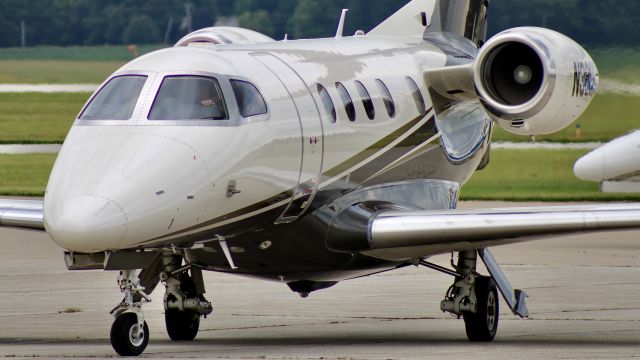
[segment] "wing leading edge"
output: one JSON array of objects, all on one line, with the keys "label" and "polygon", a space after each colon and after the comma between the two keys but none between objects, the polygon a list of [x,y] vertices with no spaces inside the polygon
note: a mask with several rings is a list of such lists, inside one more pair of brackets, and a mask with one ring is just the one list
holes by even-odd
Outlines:
[{"label": "wing leading edge", "polygon": [[0,199],[0,226],[29,228],[32,229],[44,230],[43,209],[43,200],[10,200]]},{"label": "wing leading edge", "polygon": [[368,236],[370,248],[363,253],[382,258],[395,260],[415,258],[451,252],[477,249],[541,239],[560,234],[629,229],[640,229],[640,204],[615,204],[613,205],[598,205],[520,208],[441,211],[388,211],[375,216],[370,223]]}]

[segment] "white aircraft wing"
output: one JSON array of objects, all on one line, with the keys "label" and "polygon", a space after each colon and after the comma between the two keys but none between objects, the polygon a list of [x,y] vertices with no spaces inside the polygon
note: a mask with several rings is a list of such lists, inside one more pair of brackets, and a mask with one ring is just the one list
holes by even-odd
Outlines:
[{"label": "white aircraft wing", "polygon": [[635,193],[640,192],[640,159],[637,155],[637,150],[640,146],[640,131],[637,130],[612,141],[591,152],[578,160],[574,167],[574,172],[577,177],[584,180],[589,181],[600,182],[602,192],[618,192]]},{"label": "white aircraft wing", "polygon": [[539,239],[559,234],[640,228],[640,204],[627,204],[570,206],[439,211],[387,211],[376,216],[370,221],[368,239],[370,248],[364,252],[373,256],[396,260],[413,258],[438,254],[497,246]]},{"label": "white aircraft wing", "polygon": [[34,229],[44,230],[43,211],[43,201],[39,200],[20,200],[0,199],[0,226],[29,228]]}]

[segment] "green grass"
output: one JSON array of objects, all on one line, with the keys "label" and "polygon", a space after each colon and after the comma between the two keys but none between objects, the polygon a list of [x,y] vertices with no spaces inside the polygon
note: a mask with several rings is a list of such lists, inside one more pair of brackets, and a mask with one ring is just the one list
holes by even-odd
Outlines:
[{"label": "green grass", "polygon": [[[132,56],[126,46],[67,47],[42,46],[30,48],[6,48],[0,49],[0,84],[13,84],[17,83],[30,84],[100,84],[112,73],[127,62],[131,60]],[[162,45],[147,45],[139,47],[138,51],[140,55],[162,48]]]},{"label": "green grass", "polygon": [[599,184],[578,180],[573,173],[573,165],[577,159],[588,152],[581,150],[510,150],[500,149],[491,151],[491,164],[484,170],[476,173],[470,182],[463,187],[461,199],[466,200],[496,200],[519,201],[597,201],[640,200],[640,194],[606,194],[599,192]]},{"label": "green grass", "polygon": [[[618,94],[599,94],[594,99],[592,103],[585,113],[578,120],[578,121],[567,128],[555,134],[537,137],[537,141],[572,142],[585,142],[594,141],[605,142],[625,134],[632,130],[640,127],[640,98],[635,96]],[[493,139],[496,141],[527,141],[526,137],[519,136],[511,134],[497,127]],[[581,130],[581,138],[576,138],[576,123],[580,124]]]},{"label": "green grass", "polygon": [[91,94],[85,93],[58,93],[54,94],[34,93],[0,93],[0,143],[61,143],[64,139],[75,118]]},{"label": "green grass", "polygon": [[126,62],[112,61],[79,61],[57,60],[0,60],[0,83],[9,84],[67,84],[71,83],[76,84],[100,84],[112,73]]},{"label": "green grass", "polygon": [[[0,143],[59,143],[63,141],[70,125],[90,95],[86,93],[70,94],[42,94],[30,93],[22,94],[0,93]],[[596,97],[587,112],[579,121],[581,125],[582,136],[578,141],[607,141],[620,136],[640,126],[640,99],[632,96],[613,94],[604,94]],[[573,142],[578,140],[575,136],[575,124],[554,135],[538,137],[539,141]],[[527,141],[527,138],[510,134],[503,130],[496,127],[496,131],[493,137],[494,141]]]},{"label": "green grass", "polygon": [[[572,169],[574,162],[587,152],[579,150],[506,150],[500,149],[492,151],[491,163],[487,169],[476,173],[472,180],[463,187],[461,199],[467,200],[545,201],[640,201],[640,194],[609,194],[599,193],[599,184],[578,180],[573,174]],[[0,195],[15,196],[41,196],[44,189],[56,155],[27,154],[29,155],[0,155]]]},{"label": "green grass", "polygon": [[[119,66],[132,59],[132,55],[124,44],[116,46],[91,46],[85,47],[79,46],[69,47],[41,46],[25,48],[0,48],[0,83],[35,83],[47,81],[51,83],[76,83],[101,82],[111,72]],[[630,83],[638,83],[640,78],[640,49],[636,48],[598,48],[589,50],[599,68],[601,76],[608,78]],[[140,55],[165,47],[165,45],[142,45],[137,48]],[[30,77],[30,70],[22,71],[18,64],[23,64],[22,68],[33,69],[36,74]],[[74,70],[74,64],[80,68]],[[90,73],[96,74],[93,78]],[[89,62],[85,65],[80,63]]]},{"label": "green grass", "polygon": [[[93,46],[83,47],[79,46],[71,47],[41,46],[24,48],[0,48],[0,60],[55,60],[78,61],[123,62],[131,60],[132,55],[124,44],[119,46]],[[140,55],[165,47],[164,45],[144,45],[137,48]]]},{"label": "green grass", "polygon": [[0,154],[0,195],[11,196],[43,196],[47,181],[57,155],[47,154],[7,155]]},{"label": "green grass", "polygon": [[597,65],[601,76],[607,78],[613,79],[628,83],[639,83],[640,81],[640,56],[640,49],[636,48],[626,48],[612,47],[610,48],[603,48],[591,49],[589,51]]}]

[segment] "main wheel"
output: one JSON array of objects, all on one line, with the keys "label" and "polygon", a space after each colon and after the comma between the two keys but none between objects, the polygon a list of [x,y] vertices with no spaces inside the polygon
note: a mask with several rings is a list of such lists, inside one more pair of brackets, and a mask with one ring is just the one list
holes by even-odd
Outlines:
[{"label": "main wheel", "polygon": [[138,336],[138,323],[136,314],[132,313],[124,313],[115,320],[111,328],[110,338],[112,346],[117,353],[122,356],[138,356],[143,353],[147,346],[149,341],[149,331],[146,321],[144,324],[142,336]]},{"label": "main wheel", "polygon": [[499,318],[499,302],[497,286],[494,280],[488,277],[478,277],[475,284],[475,288],[477,300],[477,313],[465,313],[463,316],[468,339],[473,342],[489,342],[493,340],[497,334]]},{"label": "main wheel", "polygon": [[198,313],[190,311],[179,311],[174,309],[165,311],[165,320],[167,332],[170,338],[175,341],[189,341],[194,340],[198,333],[200,321],[200,316]]}]

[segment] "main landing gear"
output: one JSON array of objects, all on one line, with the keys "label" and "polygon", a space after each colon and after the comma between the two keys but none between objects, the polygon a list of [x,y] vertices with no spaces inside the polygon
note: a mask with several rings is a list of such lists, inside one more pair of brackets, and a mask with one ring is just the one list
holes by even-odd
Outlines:
[{"label": "main landing gear", "polygon": [[[458,264],[452,264],[455,271],[421,260],[420,265],[451,275],[455,277],[454,283],[448,290],[440,306],[441,310],[463,318],[468,339],[473,342],[488,342],[493,341],[497,333],[499,321],[499,300],[498,289],[502,293],[509,306],[515,314],[524,317],[528,316],[525,302],[526,294],[520,290],[513,290],[506,277],[487,249],[478,251],[464,251],[459,253]],[[476,271],[478,253],[492,276],[481,276]]]},{"label": "main landing gear", "polygon": [[[213,310],[211,303],[204,298],[204,286],[201,269],[188,265],[182,266],[182,257],[171,254],[162,257],[162,270],[158,276],[165,286],[166,291],[164,297],[165,319],[167,332],[170,338],[175,341],[190,341],[195,339],[199,330],[200,318],[211,314]],[[141,285],[138,270],[126,270],[119,273],[118,283],[124,295],[123,301],[111,311],[115,318],[110,335],[112,346],[117,353],[122,356],[137,356],[143,353],[149,342],[149,330],[142,311],[142,304],[150,301]]]},{"label": "main landing gear", "polygon": [[206,300],[203,295],[205,292],[201,269],[187,266],[180,267],[182,260],[180,257],[170,256],[165,256],[163,259],[165,271],[161,273],[160,278],[165,285],[166,290],[164,298],[165,317],[165,321],[167,332],[170,338],[175,341],[190,341],[195,339],[199,330],[200,318],[208,316],[213,311],[211,303]]}]

